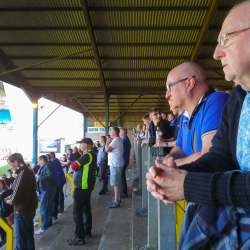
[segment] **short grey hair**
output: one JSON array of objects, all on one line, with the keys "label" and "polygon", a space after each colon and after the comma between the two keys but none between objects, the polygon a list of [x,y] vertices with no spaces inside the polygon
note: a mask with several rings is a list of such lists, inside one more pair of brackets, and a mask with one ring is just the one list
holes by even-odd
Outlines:
[{"label": "short grey hair", "polygon": [[120,130],[123,130],[127,136],[127,129],[125,128],[120,128]]}]

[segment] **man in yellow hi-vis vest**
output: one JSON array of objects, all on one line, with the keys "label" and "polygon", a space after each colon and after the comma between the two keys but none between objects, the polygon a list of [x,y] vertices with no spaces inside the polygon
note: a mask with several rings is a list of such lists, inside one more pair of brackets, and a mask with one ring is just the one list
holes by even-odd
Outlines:
[{"label": "man in yellow hi-vis vest", "polygon": [[[92,221],[91,204],[90,206],[91,193],[94,188],[95,182],[95,176],[94,178],[97,162],[97,157],[95,153],[92,148],[93,146],[93,141],[89,138],[85,138],[76,143],[80,143],[80,148],[83,152],[83,155],[76,161],[71,164],[71,168],[75,172],[73,177],[75,188],[73,196],[74,198],[73,209],[73,213],[75,225],[75,231],[74,238],[66,241],[70,245],[80,245],[85,243],[85,237],[91,237]],[[84,213],[84,218],[82,217]]]}]

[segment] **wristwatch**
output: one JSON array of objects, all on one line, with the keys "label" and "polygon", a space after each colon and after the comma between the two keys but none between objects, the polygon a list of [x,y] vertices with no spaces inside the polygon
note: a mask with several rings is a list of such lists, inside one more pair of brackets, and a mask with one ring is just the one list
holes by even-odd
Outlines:
[{"label": "wristwatch", "polygon": [[168,142],[165,142],[164,145],[164,147],[168,147]]}]

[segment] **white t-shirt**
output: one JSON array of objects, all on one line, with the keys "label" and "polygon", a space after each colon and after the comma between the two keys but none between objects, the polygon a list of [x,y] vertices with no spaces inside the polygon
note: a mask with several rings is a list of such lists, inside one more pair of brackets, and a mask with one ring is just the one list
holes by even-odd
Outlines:
[{"label": "white t-shirt", "polygon": [[116,167],[120,167],[124,165],[123,156],[123,143],[120,137],[116,137],[118,138],[113,139],[109,146],[111,146],[113,148],[112,152],[109,152],[108,155],[108,165],[111,166]]}]

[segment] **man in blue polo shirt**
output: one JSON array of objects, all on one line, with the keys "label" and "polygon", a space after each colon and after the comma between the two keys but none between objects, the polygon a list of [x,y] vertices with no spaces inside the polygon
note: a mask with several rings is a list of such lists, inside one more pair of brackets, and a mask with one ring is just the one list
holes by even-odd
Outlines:
[{"label": "man in blue polo shirt", "polygon": [[124,165],[122,170],[121,179],[120,178],[122,187],[121,191],[120,198],[128,198],[127,188],[126,173],[127,166],[129,165],[129,159],[131,147],[131,143],[127,135],[127,129],[125,128],[120,128],[120,133],[119,135],[122,140],[123,144],[123,157]]},{"label": "man in blue polo shirt", "polygon": [[170,157],[174,157],[177,166],[192,162],[208,151],[211,146],[211,141],[219,126],[221,119],[221,113],[225,103],[229,97],[228,93],[220,92],[214,92],[214,90],[209,88],[206,82],[206,76],[205,72],[198,64],[189,62],[180,65],[175,68],[169,73],[167,81],[167,87],[166,98],[170,98],[175,104],[175,106],[184,110],[185,112],[180,121],[178,139],[177,137],[176,145],[164,159],[164,163],[167,163],[167,159]]}]

